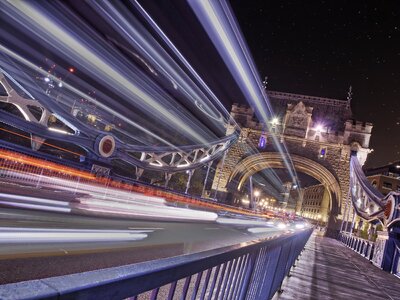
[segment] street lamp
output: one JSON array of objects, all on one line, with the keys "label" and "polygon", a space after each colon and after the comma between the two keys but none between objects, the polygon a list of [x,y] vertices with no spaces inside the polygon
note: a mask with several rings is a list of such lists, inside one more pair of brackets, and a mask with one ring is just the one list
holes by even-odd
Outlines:
[{"label": "street lamp", "polygon": [[271,124],[274,126],[276,126],[278,124],[279,120],[277,117],[275,117],[271,120]]},{"label": "street lamp", "polygon": [[258,199],[259,201],[260,192],[259,190],[255,190],[253,194],[255,197],[255,207],[253,208],[257,208],[258,205],[259,207]]},{"label": "street lamp", "polygon": [[317,225],[318,228],[319,224],[319,223],[322,216],[320,215],[322,214],[318,214],[317,217],[318,218]]},{"label": "street lamp", "polygon": [[241,200],[242,204],[247,205],[250,203],[249,199],[243,198]]},{"label": "street lamp", "polygon": [[322,132],[323,128],[322,124],[317,124],[317,127],[316,125],[315,129],[318,133]]}]

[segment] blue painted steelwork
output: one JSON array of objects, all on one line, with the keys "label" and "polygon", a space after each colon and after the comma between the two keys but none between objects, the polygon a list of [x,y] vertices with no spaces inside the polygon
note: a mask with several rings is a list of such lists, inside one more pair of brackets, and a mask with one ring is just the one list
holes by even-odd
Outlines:
[{"label": "blue painted steelwork", "polygon": [[[101,131],[79,121],[66,111],[57,103],[53,101],[46,101],[47,107],[42,106],[36,99],[26,99],[18,95],[3,75],[0,73],[0,83],[4,86],[8,96],[0,96],[0,102],[12,104],[19,108],[22,113],[26,115],[25,119],[17,117],[5,111],[0,110],[0,118],[1,122],[8,125],[45,140],[50,139],[79,146],[86,152],[86,156],[92,160],[99,161],[111,165],[112,160],[118,159],[136,167],[144,169],[150,169],[167,172],[174,172],[197,168],[221,156],[236,140],[238,136],[236,132],[228,136],[223,137],[204,145],[166,146],[145,146],[130,144],[107,132]],[[65,124],[69,128],[73,125],[74,128],[73,133],[61,132],[48,127],[48,119],[51,115],[55,116]],[[29,117],[30,113],[26,105],[33,105],[42,111],[41,121],[37,121],[33,116]],[[112,150],[106,155],[102,149],[101,145],[102,141],[106,137],[112,141]],[[38,99],[42,97],[48,97],[48,95],[34,94],[37,92],[33,90],[33,97]],[[23,104],[25,108],[20,108]],[[13,102],[14,97],[16,102]]]},{"label": "blue painted steelwork", "polygon": [[246,299],[250,300],[263,299],[271,299],[279,289],[284,278],[288,274],[312,233],[312,229],[282,234],[276,237],[193,254],[130,265],[82,273],[31,281],[0,286],[0,299],[12,299],[124,299],[130,297],[134,299],[145,297],[152,299],[156,298],[169,299],[177,298],[184,299],[212,299]]},{"label": "blue painted steelwork", "polygon": [[391,192],[385,196],[380,193],[369,181],[364,174],[357,158],[356,153],[350,157],[350,195],[353,208],[360,217],[369,222],[375,223],[380,222],[386,227],[389,228],[400,226],[400,211],[395,208],[399,207],[400,201],[400,193],[396,192]]},{"label": "blue painted steelwork", "polygon": [[382,224],[383,228],[383,234],[379,234],[376,243],[372,244],[369,242],[353,236],[351,232],[347,234],[346,230],[340,234],[339,239],[349,247],[370,260],[376,265],[386,271],[396,274],[400,273],[400,268],[399,264],[400,258],[400,209],[400,193],[392,191],[388,195],[384,196],[376,189],[372,185],[366,177],[359,163],[356,152],[353,152],[350,161],[350,194],[351,203],[355,213],[364,220],[373,224]]},{"label": "blue painted steelwork", "polygon": [[372,260],[374,252],[375,247],[375,243],[371,241],[367,240],[357,237],[345,232],[341,232],[338,239],[348,247],[353,250],[357,252],[364,257],[370,261]]}]

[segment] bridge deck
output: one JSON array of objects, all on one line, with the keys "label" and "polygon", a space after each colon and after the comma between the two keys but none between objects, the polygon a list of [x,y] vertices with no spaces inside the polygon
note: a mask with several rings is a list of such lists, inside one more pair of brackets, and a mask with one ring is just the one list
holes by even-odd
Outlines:
[{"label": "bridge deck", "polygon": [[400,279],[375,267],[368,261],[352,250],[347,248],[339,242],[333,239],[321,237],[313,234],[308,242],[297,266],[291,272],[292,276],[284,280],[282,287],[284,291],[280,294],[277,293],[273,298],[275,300],[285,300],[322,299],[326,300],[331,299],[372,299],[400,299]]}]

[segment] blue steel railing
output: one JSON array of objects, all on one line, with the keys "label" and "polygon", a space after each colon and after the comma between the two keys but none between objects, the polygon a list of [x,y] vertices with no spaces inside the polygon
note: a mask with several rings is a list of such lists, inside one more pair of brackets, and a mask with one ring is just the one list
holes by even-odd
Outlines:
[{"label": "blue steel railing", "polygon": [[0,286],[0,299],[6,299],[144,299],[230,299],[270,299],[280,288],[282,281],[288,274],[312,233],[312,229],[306,229],[301,231],[284,233],[280,235],[261,240],[198,253],[163,259],[136,264],[69,275]]},{"label": "blue steel railing", "polygon": [[362,256],[371,261],[373,257],[375,247],[375,243],[371,241],[366,240],[349,234],[350,233],[341,232],[338,239],[344,244],[351,249],[358,253]]},{"label": "blue steel railing", "polygon": [[400,278],[400,242],[396,240],[395,243],[395,244],[392,262],[391,273],[395,275]]}]

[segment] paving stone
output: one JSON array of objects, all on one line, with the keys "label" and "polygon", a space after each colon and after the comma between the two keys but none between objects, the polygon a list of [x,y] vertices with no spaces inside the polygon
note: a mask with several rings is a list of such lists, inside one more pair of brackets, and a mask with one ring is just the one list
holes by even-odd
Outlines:
[{"label": "paving stone", "polygon": [[318,236],[313,234],[305,247],[305,249],[298,262],[296,267],[291,271],[292,276],[285,279],[282,285],[283,293],[275,293],[273,300],[315,300],[319,299],[328,300],[332,299],[337,300],[344,299],[361,300],[400,299],[400,279],[393,275],[383,271],[373,265],[366,259],[336,240]]}]

